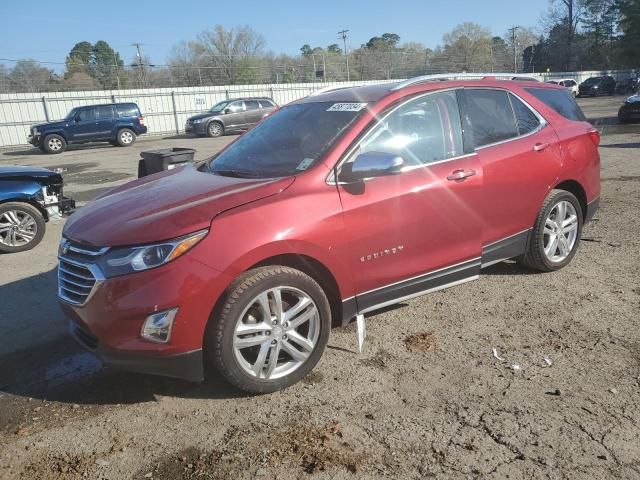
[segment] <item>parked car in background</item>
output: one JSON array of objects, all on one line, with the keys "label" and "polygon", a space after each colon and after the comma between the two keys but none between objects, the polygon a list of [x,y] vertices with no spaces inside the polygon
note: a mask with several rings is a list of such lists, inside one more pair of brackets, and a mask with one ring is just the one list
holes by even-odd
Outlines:
[{"label": "parked car in background", "polygon": [[578,90],[578,96],[588,96],[611,95],[615,94],[616,83],[613,77],[609,76],[599,76],[597,77],[590,77],[579,85]]},{"label": "parked car in background", "polygon": [[623,105],[620,108],[618,112],[618,118],[621,123],[627,123],[640,120],[640,94],[636,94],[627,98]]},{"label": "parked car in background", "polygon": [[77,144],[93,142],[108,142],[115,146],[132,146],[137,137],[147,132],[142,114],[137,104],[133,103],[114,103],[76,107],[71,110],[63,120],[35,125],[31,127],[28,142],[47,153],[56,154],[63,152],[69,144]]},{"label": "parked car in background", "polygon": [[236,133],[248,130],[254,126],[261,120],[278,108],[272,99],[264,97],[233,99],[226,100],[217,104],[208,111],[188,118],[185,127],[185,132],[212,137],[218,137],[227,133]]},{"label": "parked car in background", "polygon": [[549,80],[547,83],[558,85],[567,88],[575,98],[578,96],[578,83],[573,79],[568,78],[566,79],[559,79]]},{"label": "parked car in background", "polygon": [[51,219],[58,218],[74,209],[75,205],[74,201],[63,196],[63,181],[60,174],[44,168],[34,167],[8,166],[0,166],[0,252],[11,253],[29,250],[39,244],[45,233],[45,223]]},{"label": "parked car in background", "polygon": [[[213,367],[238,388],[259,394],[291,386],[311,371],[326,348],[331,324],[347,324],[355,317],[423,294],[477,279],[484,267],[515,257],[526,267],[555,272],[570,263],[579,246],[583,225],[598,208],[600,189],[599,136],[566,89],[542,83],[504,81],[496,78],[436,81],[428,76],[401,82],[325,91],[287,105],[205,162],[143,178],[111,190],[73,215],[65,226],[60,246],[58,280],[60,304],[71,320],[71,332],[81,344],[115,367],[200,381],[207,367]],[[471,297],[451,301],[474,302]]]},{"label": "parked car in background", "polygon": [[538,82],[542,81],[540,79],[536,77],[519,76],[515,76],[511,78],[511,80],[518,81],[533,81]]},{"label": "parked car in background", "polygon": [[618,82],[616,86],[616,93],[621,94],[629,94],[638,93],[640,86],[640,78],[633,77]]}]

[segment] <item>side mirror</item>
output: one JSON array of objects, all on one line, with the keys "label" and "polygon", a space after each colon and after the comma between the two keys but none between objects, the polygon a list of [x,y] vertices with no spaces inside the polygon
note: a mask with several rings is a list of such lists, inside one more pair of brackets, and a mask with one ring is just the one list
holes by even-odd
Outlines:
[{"label": "side mirror", "polygon": [[392,175],[400,173],[404,164],[404,160],[400,155],[389,153],[373,151],[359,154],[353,162],[343,165],[338,175],[338,181],[346,183],[351,183],[363,181],[364,179]]},{"label": "side mirror", "polygon": [[74,121],[77,123],[81,121],[81,119],[80,114],[76,114],[75,118],[74,116]]},{"label": "side mirror", "polygon": [[231,113],[231,109],[229,108],[225,108],[222,113],[224,114],[228,114]]}]

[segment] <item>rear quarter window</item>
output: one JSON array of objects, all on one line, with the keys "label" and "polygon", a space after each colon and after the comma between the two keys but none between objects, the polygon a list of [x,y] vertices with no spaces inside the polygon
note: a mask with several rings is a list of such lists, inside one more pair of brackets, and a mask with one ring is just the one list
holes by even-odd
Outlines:
[{"label": "rear quarter window", "polygon": [[123,104],[121,105],[116,105],[116,111],[120,117],[139,117],[139,110],[137,106],[133,104]]},{"label": "rear quarter window", "polygon": [[567,90],[560,90],[540,88],[525,88],[526,91],[534,96],[562,116],[570,120],[577,121],[586,121],[586,118],[573,97]]}]

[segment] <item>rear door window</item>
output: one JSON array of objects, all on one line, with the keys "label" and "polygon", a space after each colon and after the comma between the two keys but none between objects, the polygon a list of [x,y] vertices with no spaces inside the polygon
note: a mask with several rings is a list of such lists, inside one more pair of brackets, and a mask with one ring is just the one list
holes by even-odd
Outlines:
[{"label": "rear door window", "polygon": [[262,99],[260,102],[262,108],[273,108],[273,103],[267,100]]},{"label": "rear door window", "polygon": [[540,125],[540,121],[533,111],[514,95],[510,93],[509,96],[516,118],[516,122],[519,135],[526,135],[536,130]]},{"label": "rear door window", "polygon": [[560,90],[540,88],[526,88],[525,90],[567,119],[577,121],[586,121],[586,118],[580,108],[571,94],[568,90]]},{"label": "rear door window", "polygon": [[107,105],[103,106],[95,107],[95,119],[98,120],[102,120],[113,119],[114,117],[114,113],[113,106],[111,105]]},{"label": "rear door window", "polygon": [[518,132],[513,111],[506,92],[501,90],[481,89],[465,89],[466,107],[476,148],[503,141],[518,136]]},{"label": "rear door window", "polygon": [[247,110],[255,110],[260,108],[259,104],[257,100],[245,100],[246,111]]}]

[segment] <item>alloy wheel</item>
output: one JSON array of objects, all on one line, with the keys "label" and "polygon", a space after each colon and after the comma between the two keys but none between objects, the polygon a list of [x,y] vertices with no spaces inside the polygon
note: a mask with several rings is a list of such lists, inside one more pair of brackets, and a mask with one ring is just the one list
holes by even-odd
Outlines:
[{"label": "alloy wheel", "polygon": [[544,237],[544,241],[543,246],[545,255],[549,261],[556,263],[562,262],[569,256],[575,246],[578,233],[578,217],[575,208],[571,202],[562,200],[553,207],[546,219],[543,233]]},{"label": "alloy wheel", "polygon": [[257,379],[270,380],[287,376],[302,366],[312,354],[318,341],[321,326],[319,312],[315,303],[308,294],[294,287],[280,286],[262,292],[250,302],[236,322],[233,339],[233,349],[236,360],[245,373]]},{"label": "alloy wheel", "polygon": [[123,131],[120,136],[120,138],[123,144],[130,144],[133,140],[133,135],[128,131]]},{"label": "alloy wheel", "polygon": [[48,139],[48,146],[51,151],[57,151],[61,150],[62,146],[62,141],[58,138],[55,137],[53,138]]},{"label": "alloy wheel", "polygon": [[17,210],[10,210],[3,213],[0,217],[0,243],[7,246],[14,247],[24,246],[33,241],[37,233],[37,225],[35,220],[29,213]]},{"label": "alloy wheel", "polygon": [[209,132],[211,136],[219,136],[221,133],[221,127],[218,123],[214,122],[212,122],[209,126]]}]

